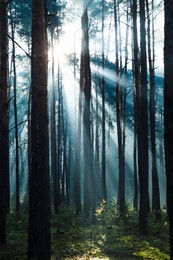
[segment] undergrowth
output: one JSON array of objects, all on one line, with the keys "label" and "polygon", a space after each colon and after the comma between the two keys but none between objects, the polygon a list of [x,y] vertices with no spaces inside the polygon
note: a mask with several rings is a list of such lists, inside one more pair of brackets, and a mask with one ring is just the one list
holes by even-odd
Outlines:
[{"label": "undergrowth", "polygon": [[[163,209],[162,214],[162,219],[156,222],[154,213],[149,213],[148,224],[148,232],[147,236],[140,236],[138,228],[138,213],[127,207],[123,218],[119,216],[119,212],[116,200],[113,199],[108,205],[103,201],[99,206],[96,212],[96,223],[94,224],[80,216],[76,218],[74,207],[63,204],[60,206],[58,215],[52,215],[51,227],[52,243],[51,252],[52,260],[67,259],[124,259],[144,259],[165,260],[170,259],[169,254],[169,250],[168,225],[166,213]],[[25,210],[20,215],[20,217],[11,211],[8,217],[7,226],[7,234],[8,246],[4,249],[0,249],[0,259],[15,260],[22,260],[27,259],[27,235],[28,217]]]}]

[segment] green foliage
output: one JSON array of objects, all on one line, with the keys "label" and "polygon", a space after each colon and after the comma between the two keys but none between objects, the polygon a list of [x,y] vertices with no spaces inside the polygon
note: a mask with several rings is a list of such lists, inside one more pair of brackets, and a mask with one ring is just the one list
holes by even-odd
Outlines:
[{"label": "green foliage", "polygon": [[[165,260],[169,259],[169,250],[168,227],[166,212],[162,212],[162,220],[156,222],[154,214],[150,214],[148,223],[149,227],[148,234],[147,236],[140,236],[137,223],[138,217],[137,213],[127,207],[124,218],[120,218],[117,202],[114,198],[112,201],[106,204],[104,200],[98,208],[96,213],[97,219],[97,224],[93,225],[91,222],[87,222],[82,216],[76,218],[74,207],[64,204],[60,206],[58,215],[53,215],[51,223],[52,245],[52,260],[61,259],[142,259]],[[0,259],[14,259],[22,260],[26,259],[27,251],[27,233],[28,217],[25,210],[22,206],[22,212],[20,216],[16,215],[14,211],[11,211],[8,217],[7,224],[8,228],[7,232],[8,236],[8,247],[5,249],[0,249]]]},{"label": "green foliage", "polygon": [[153,259],[157,260],[162,259],[170,259],[169,254],[169,244],[167,215],[165,211],[162,211],[162,220],[156,222],[154,213],[149,215],[148,232],[148,236],[144,237],[140,236],[138,229],[138,214],[131,209],[127,206],[125,214],[123,218],[120,218],[119,213],[117,202],[114,198],[107,207],[106,211],[106,204],[102,202],[97,211],[97,216],[99,221],[104,225],[105,229],[105,238],[103,246],[104,253],[114,256],[119,254],[119,259],[124,259],[128,257],[133,257],[141,259]]},{"label": "green foliage", "polygon": [[[6,249],[5,250],[5,255],[3,255],[3,253],[0,249],[0,259],[4,259],[13,260],[17,259],[18,260],[22,260],[26,259],[27,245],[27,216],[26,212],[22,212],[22,214],[20,216],[16,214],[15,213],[12,209],[9,215],[8,214],[7,223],[7,237],[8,245]],[[7,258],[4,257],[6,256]]]},{"label": "green foliage", "polygon": [[13,0],[10,4],[10,6],[12,14],[13,15],[8,18],[11,20],[15,23],[15,27],[17,30],[17,32],[21,38],[26,39],[26,41],[30,41],[31,35],[31,11],[32,1],[30,0]]}]

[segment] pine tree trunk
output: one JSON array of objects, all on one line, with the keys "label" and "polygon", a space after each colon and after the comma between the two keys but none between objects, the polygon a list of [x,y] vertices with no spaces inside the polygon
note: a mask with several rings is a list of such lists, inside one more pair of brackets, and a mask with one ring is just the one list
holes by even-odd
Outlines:
[{"label": "pine tree trunk", "polygon": [[141,234],[146,234],[147,230],[147,215],[149,208],[149,204],[148,181],[148,111],[147,88],[147,70],[146,47],[146,35],[145,18],[146,20],[145,13],[145,0],[140,0],[140,42],[141,60],[140,58],[141,66],[140,83],[139,96],[136,97],[139,99],[138,106],[138,156],[139,178],[140,195],[139,216],[139,226]]},{"label": "pine tree trunk", "polygon": [[99,84],[98,86],[97,77],[95,80],[96,96],[96,118],[95,135],[95,162],[96,166],[95,164],[96,173],[95,177],[96,181],[98,184],[96,188],[97,189],[96,193],[96,197],[99,202],[101,198],[100,183],[100,170],[99,163],[100,159],[99,146],[99,117],[98,112],[99,108],[98,99],[98,90]]},{"label": "pine tree trunk", "polygon": [[[12,41],[12,54],[13,72],[13,77],[14,95],[14,114],[15,132],[15,148],[16,158],[15,162],[16,168],[16,212],[19,213],[20,209],[20,205],[19,184],[19,149],[18,132],[18,121],[17,104],[17,75],[16,71],[15,52],[15,41],[14,43],[15,37],[15,31],[14,24],[13,20],[11,21],[11,25]],[[12,16],[11,12],[11,8],[10,11],[11,16]],[[10,18],[12,19],[14,18]]]},{"label": "pine tree trunk", "polygon": [[58,196],[57,173],[57,163],[56,152],[57,148],[56,143],[56,116],[55,109],[56,111],[55,104],[55,84],[54,79],[55,75],[54,70],[54,41],[53,37],[54,29],[55,28],[51,27],[51,39],[52,57],[52,75],[51,102],[51,176],[53,184],[53,198],[54,210],[56,214],[58,211]]},{"label": "pine tree trunk", "polygon": [[135,0],[133,0],[132,8],[133,24],[133,46],[134,44],[133,51],[133,56],[134,80],[134,90],[133,88],[134,96],[134,208],[137,209],[138,207],[138,181],[137,162],[137,155],[138,149],[137,151],[138,123],[138,116],[139,110],[138,112],[139,102],[139,68],[138,49],[138,38],[137,29],[137,1]]},{"label": "pine tree trunk", "polygon": [[70,201],[71,195],[70,197],[71,193],[70,195],[70,190],[71,182],[70,184],[71,170],[71,139],[69,139],[68,149],[68,153],[67,157],[68,157],[67,161],[67,165],[66,178],[66,191],[67,203],[71,202]]},{"label": "pine tree trunk", "polygon": [[[102,199],[106,201],[107,201],[106,183],[106,146],[105,126],[105,80],[103,75],[102,78]],[[102,0],[102,68],[104,72],[105,63],[104,44],[104,4],[105,4],[104,0]]]},{"label": "pine tree trunk", "polygon": [[[150,100],[149,104],[150,118],[150,123],[151,143],[152,164],[152,210],[155,210],[156,215],[156,219],[160,219],[161,218],[160,205],[160,198],[159,183],[157,167],[156,156],[156,146],[155,125],[155,88],[154,61],[155,57],[154,56],[154,27],[152,35],[153,39],[153,59],[152,61],[151,44],[151,20],[149,15],[150,13],[148,0],[146,0],[147,13],[148,19],[148,60],[149,64],[150,82]],[[153,12],[154,11],[152,7],[152,14]],[[153,2],[152,5],[153,7]]]},{"label": "pine tree trunk", "polygon": [[[115,34],[115,47],[116,59],[115,63],[116,81],[116,110],[117,128],[118,148],[118,155],[119,171],[119,175],[118,194],[118,202],[120,209],[120,214],[123,215],[125,211],[125,173],[124,169],[123,150],[122,130],[121,120],[122,118],[122,92],[120,86],[120,66],[122,67],[121,55],[119,58],[118,50],[119,52],[118,32],[118,19],[117,2],[118,1],[114,0],[114,14]],[[119,63],[119,59],[120,57],[120,61]]]},{"label": "pine tree trunk", "polygon": [[167,205],[168,215],[170,227],[170,244],[171,260],[173,259],[173,202],[173,147],[173,75],[172,71],[173,61],[173,42],[172,38],[173,26],[173,1],[164,0],[165,10],[165,38],[164,47],[165,45],[164,54],[165,77],[164,82],[165,87],[164,90],[164,131],[165,153],[165,163],[166,167],[167,185]]},{"label": "pine tree trunk", "polygon": [[89,46],[88,23],[88,13],[87,6],[85,3],[83,9],[83,14],[81,19],[82,27],[82,40],[81,63],[81,76],[80,74],[81,80],[81,85],[84,95],[83,118],[83,145],[84,151],[83,149],[84,155],[84,215],[89,218],[90,211],[91,213],[93,198],[93,176],[92,153],[92,149],[90,129],[91,128],[90,117],[90,112],[91,90],[91,78]]},{"label": "pine tree trunk", "polygon": [[6,1],[2,0],[0,3],[0,195],[0,247],[5,246],[6,244],[6,215],[9,208],[9,201],[10,197],[9,192],[9,135],[8,122],[9,124],[8,103],[8,94],[7,71],[7,56],[8,58],[7,49],[7,18]]},{"label": "pine tree trunk", "polygon": [[80,174],[81,170],[81,126],[82,108],[82,91],[83,90],[79,89],[79,104],[78,117],[78,121],[76,134],[75,145],[75,159],[74,176],[75,176],[74,181],[75,202],[76,210],[76,215],[79,215],[81,212],[81,172]]},{"label": "pine tree trunk", "polygon": [[31,73],[32,79],[31,83],[32,87],[32,98],[31,121],[31,167],[29,189],[29,215],[28,238],[28,258],[36,258],[39,260],[50,260],[50,191],[49,168],[49,147],[48,124],[47,87],[47,46],[46,27],[44,10],[44,4],[43,0],[33,0],[32,7],[32,62]]},{"label": "pine tree trunk", "polygon": [[57,164],[57,182],[55,179],[54,186],[54,190],[56,190],[57,194],[55,198],[56,202],[56,212],[58,212],[58,208],[60,204],[61,201],[60,196],[60,177],[62,172],[60,171],[62,170],[61,166],[61,99],[61,91],[60,74],[60,65],[58,60],[58,109],[57,118],[58,126],[57,133],[58,137],[57,150],[57,155],[58,159]]},{"label": "pine tree trunk", "polygon": [[63,136],[63,162],[62,179],[62,199],[64,202],[65,198],[65,194],[66,196],[65,192],[66,191],[65,189],[66,179],[67,173],[66,175],[67,169],[67,123],[64,112],[64,109],[62,109],[62,115],[63,125],[62,129],[63,133],[62,132]]}]

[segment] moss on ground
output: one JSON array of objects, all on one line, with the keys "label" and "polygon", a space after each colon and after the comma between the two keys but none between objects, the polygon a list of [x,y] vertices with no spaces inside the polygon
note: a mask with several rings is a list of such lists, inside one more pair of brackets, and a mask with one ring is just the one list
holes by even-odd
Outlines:
[{"label": "moss on ground", "polygon": [[[95,260],[100,259],[124,259],[142,259],[165,260],[170,259],[169,254],[169,249],[168,226],[166,213],[162,211],[162,220],[158,221],[155,221],[154,214],[150,214],[148,226],[148,236],[140,236],[137,223],[138,220],[137,213],[129,210],[128,209],[124,218],[119,218],[117,207],[113,201],[106,209],[104,203],[100,206],[97,212],[97,221],[95,225],[88,221],[84,221],[81,217],[76,218],[74,209],[68,206],[64,205],[60,207],[58,216],[54,215],[53,214],[51,227],[52,241],[52,260],[67,259],[91,259]],[[0,248],[0,259],[16,260],[22,260],[26,259],[27,251],[27,216],[24,211],[19,218],[14,212],[11,212],[8,217],[7,225],[8,227],[7,234],[8,244],[7,248]]]}]

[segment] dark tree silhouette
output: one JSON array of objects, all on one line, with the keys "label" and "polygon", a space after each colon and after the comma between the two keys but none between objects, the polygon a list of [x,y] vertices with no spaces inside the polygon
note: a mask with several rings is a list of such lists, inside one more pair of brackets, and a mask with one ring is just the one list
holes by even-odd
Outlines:
[{"label": "dark tree silhouette", "polygon": [[93,206],[93,191],[94,183],[93,178],[92,151],[92,147],[90,130],[91,126],[90,119],[90,113],[91,91],[91,78],[90,59],[89,46],[89,42],[88,25],[89,27],[88,18],[88,11],[87,4],[84,0],[83,7],[83,13],[81,18],[82,30],[82,42],[81,59],[80,82],[81,86],[80,87],[83,92],[83,138],[84,166],[84,213],[87,218]]},{"label": "dark tree silhouette", "polygon": [[7,16],[6,1],[2,0],[0,3],[0,195],[0,247],[6,245],[6,215],[9,208],[9,143],[8,120],[9,122],[8,113],[8,94],[7,71]]},{"label": "dark tree silhouette", "polygon": [[118,30],[118,22],[120,18],[119,15],[119,2],[118,4],[116,0],[114,0],[114,16],[115,36],[115,52],[116,58],[115,63],[116,83],[116,111],[117,129],[118,149],[118,160],[119,174],[118,195],[118,201],[120,208],[120,214],[124,215],[125,207],[125,173],[123,149],[123,136],[122,131],[123,133],[122,124],[122,113],[121,115],[122,109],[122,90],[120,85],[120,81],[122,68],[121,46],[118,46],[122,44],[118,41],[118,33],[120,37],[121,36],[120,29]]},{"label": "dark tree silhouette", "polygon": [[138,156],[139,178],[140,195],[139,216],[139,224],[140,232],[144,235],[147,231],[147,213],[149,209],[149,205],[148,182],[148,111],[147,88],[147,68],[146,45],[146,28],[145,24],[146,20],[145,11],[145,0],[140,0],[140,49],[141,53],[140,58],[141,69],[140,78],[140,85],[139,92],[137,97],[138,101],[138,129]]},{"label": "dark tree silhouette", "polygon": [[139,96],[139,68],[138,49],[138,43],[137,24],[137,1],[135,0],[133,0],[131,4],[133,23],[133,63],[132,65],[134,73],[133,75],[134,79],[134,87],[133,91],[134,95],[134,149],[133,153],[134,165],[134,209],[137,210],[138,208],[138,180],[137,161],[137,117],[138,109],[137,111],[138,101],[137,96]]},{"label": "dark tree silhouette", "polygon": [[20,205],[19,182],[19,145],[18,126],[18,120],[17,101],[17,80],[16,61],[16,53],[15,38],[15,23],[14,18],[12,14],[12,7],[10,7],[11,23],[11,27],[12,45],[12,55],[13,73],[13,78],[14,96],[14,112],[15,130],[15,150],[16,155],[15,159],[16,181],[16,212],[19,213],[20,209]]},{"label": "dark tree silhouette", "polygon": [[[102,188],[101,186],[102,192],[102,199],[106,201],[107,200],[106,183],[106,146],[105,125],[105,83],[104,74],[102,77]],[[105,53],[104,36],[104,19],[105,13],[104,8],[105,2],[106,1],[102,0],[102,68],[104,71],[105,63]]]},{"label": "dark tree silhouette", "polygon": [[173,259],[173,202],[173,147],[173,75],[172,71],[173,59],[173,18],[172,20],[173,14],[173,2],[168,0],[164,0],[165,10],[165,38],[164,47],[165,45],[164,52],[164,64],[165,68],[164,77],[165,75],[164,83],[165,87],[164,88],[164,128],[165,156],[165,161],[167,181],[167,205],[168,215],[170,226],[170,243],[171,259]]},{"label": "dark tree silhouette", "polygon": [[154,9],[154,1],[152,0],[152,18],[151,20],[150,13],[149,4],[148,0],[146,0],[147,15],[148,19],[147,18],[148,46],[148,61],[149,65],[150,85],[150,98],[149,102],[150,122],[151,146],[152,164],[152,210],[155,210],[156,214],[156,219],[160,219],[161,218],[160,205],[160,196],[159,183],[157,166],[156,153],[156,136],[155,129],[156,131],[155,122],[155,110],[156,112],[155,103],[155,70],[154,66],[155,62],[155,52],[154,48],[155,42],[154,36],[155,38],[154,29],[154,19],[153,15]]},{"label": "dark tree silhouette", "polygon": [[29,179],[29,216],[28,239],[28,258],[33,258],[49,260],[50,258],[50,194],[49,171],[49,154],[48,131],[47,93],[47,50],[46,31],[44,0],[33,0],[32,7],[32,65],[31,70],[32,82],[31,81],[32,90],[31,125],[31,169]]}]

